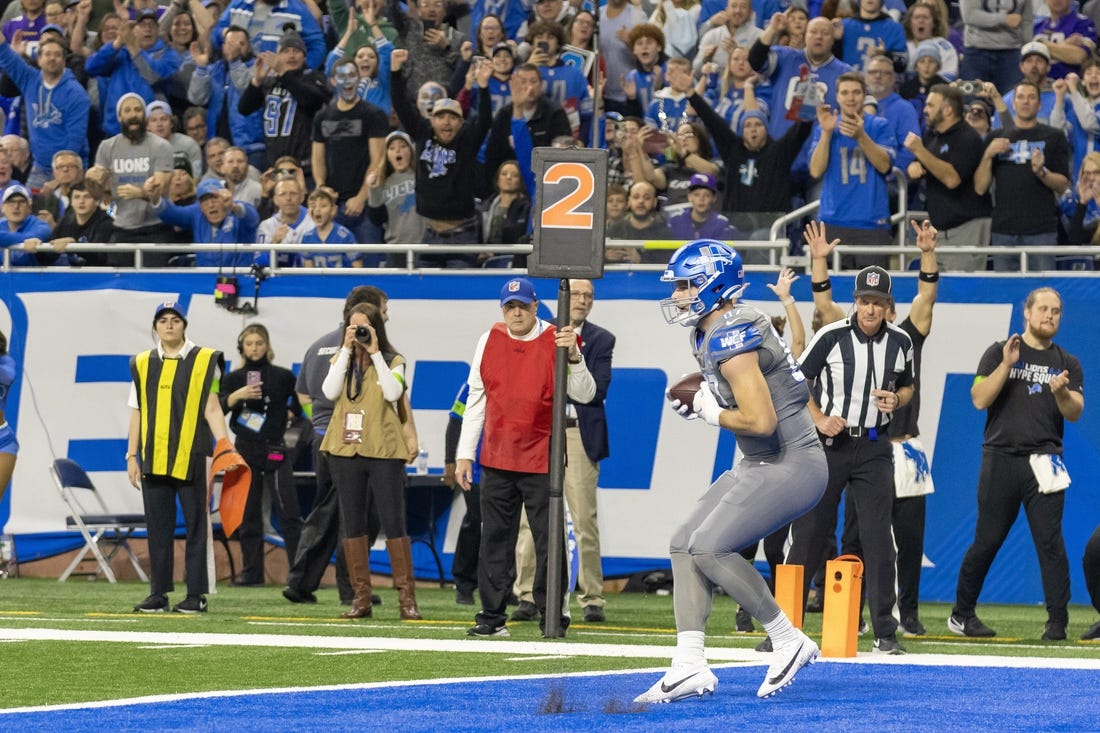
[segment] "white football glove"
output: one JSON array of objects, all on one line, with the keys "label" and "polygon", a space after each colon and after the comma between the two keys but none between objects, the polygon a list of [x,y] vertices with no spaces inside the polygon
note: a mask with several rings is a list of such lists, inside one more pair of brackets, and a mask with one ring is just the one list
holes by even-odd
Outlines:
[{"label": "white football glove", "polygon": [[712,426],[720,426],[720,416],[724,408],[719,406],[713,394],[708,386],[706,384],[695,394],[693,405],[694,412],[708,424]]},{"label": "white football glove", "polygon": [[693,405],[683,403],[679,400],[671,398],[667,389],[666,392],[666,399],[670,407],[686,420],[692,420],[697,419],[698,415],[693,411]]}]

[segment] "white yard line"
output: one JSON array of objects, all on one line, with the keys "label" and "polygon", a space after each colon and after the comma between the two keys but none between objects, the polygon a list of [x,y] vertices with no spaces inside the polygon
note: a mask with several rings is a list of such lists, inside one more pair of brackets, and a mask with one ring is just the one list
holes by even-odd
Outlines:
[{"label": "white yard line", "polygon": [[[513,641],[502,639],[429,639],[263,634],[240,634],[197,632],[149,632],[36,628],[0,629],[0,641],[72,641],[105,642],[157,645],[231,646],[355,650],[492,653],[515,655],[531,655],[607,657],[643,659],[663,659],[669,655],[675,644],[649,645],[596,644],[560,641]],[[856,659],[821,659],[829,662],[907,664],[935,666],[971,666],[1017,668],[1067,668],[1100,670],[1100,659],[1033,658],[936,654],[914,654],[892,657],[861,653]],[[770,657],[748,648],[707,648],[708,659],[717,662],[737,662],[759,665],[767,664]]]},{"label": "white yard line", "polygon": [[[653,646],[591,644],[571,642],[523,642],[499,640],[444,640],[282,635],[253,635],[202,633],[96,631],[38,628],[0,629],[0,642],[25,641],[65,641],[180,646],[243,646],[342,650],[328,653],[359,653],[385,651],[402,651],[498,653],[514,656],[556,658],[564,656],[639,658],[665,658],[671,650],[671,645]],[[104,708],[143,704],[155,704],[180,700],[339,690],[358,690],[414,686],[571,676],[579,677],[642,673],[644,668],[612,671],[594,671],[567,674],[472,677],[305,687],[272,688],[259,690],[228,690],[170,695],[158,695],[95,702],[2,709],[0,716],[19,713]],[[823,659],[819,661],[864,664],[901,664],[929,666],[1072,669],[1100,670],[1100,659],[1063,659],[929,654],[911,654],[903,656],[874,656],[865,652],[853,659]],[[770,657],[748,649],[712,648],[706,653],[711,661],[753,666],[764,666]]]}]

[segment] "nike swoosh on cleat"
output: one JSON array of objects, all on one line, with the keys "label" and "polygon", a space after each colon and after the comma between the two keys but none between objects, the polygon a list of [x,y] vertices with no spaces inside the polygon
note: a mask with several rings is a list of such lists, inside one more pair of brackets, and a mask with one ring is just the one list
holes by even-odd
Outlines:
[{"label": "nike swoosh on cleat", "polygon": [[671,685],[667,685],[662,682],[660,688],[662,692],[667,693],[671,692],[685,682],[693,677],[698,673],[693,673]]},{"label": "nike swoosh on cleat", "polygon": [[777,675],[769,679],[768,680],[768,684],[775,684],[787,674],[791,668],[797,661],[803,645],[801,642],[800,645],[786,667]]}]

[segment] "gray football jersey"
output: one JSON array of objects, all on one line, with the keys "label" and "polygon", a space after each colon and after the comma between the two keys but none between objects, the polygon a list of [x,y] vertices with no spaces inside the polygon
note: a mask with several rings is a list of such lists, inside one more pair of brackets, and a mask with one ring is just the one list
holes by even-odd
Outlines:
[{"label": "gray football jersey", "polygon": [[808,409],[809,389],[797,363],[771,324],[769,317],[757,309],[736,303],[732,309],[720,315],[706,331],[694,329],[691,336],[694,354],[712,392],[722,406],[733,410],[737,405],[731,387],[720,372],[721,364],[740,353],[756,350],[760,369],[765,378],[778,420],[776,431],[768,436],[737,435],[737,442],[746,458],[756,460],[773,458],[788,448],[801,448],[819,443],[817,433]]}]

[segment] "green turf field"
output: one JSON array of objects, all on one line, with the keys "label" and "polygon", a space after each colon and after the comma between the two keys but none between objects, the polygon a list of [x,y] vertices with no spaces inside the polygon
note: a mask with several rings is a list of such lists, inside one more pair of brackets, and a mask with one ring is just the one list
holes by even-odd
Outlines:
[{"label": "green turf field", "polygon": [[[542,645],[522,653],[431,651],[431,643],[419,643],[416,650],[338,648],[340,639],[380,638],[460,643],[472,621],[474,607],[455,605],[453,592],[430,585],[417,589],[424,622],[397,621],[395,590],[382,588],[383,603],[369,621],[340,620],[335,589],[322,589],[317,605],[293,605],[282,599],[279,588],[223,588],[210,599],[210,612],[196,616],[169,614],[137,615],[129,610],[148,593],[145,584],[31,579],[0,580],[0,629],[44,629],[42,640],[0,640],[6,670],[18,670],[19,685],[9,684],[0,700],[0,708],[196,691],[325,685],[400,680],[653,668],[668,663],[662,647],[651,651],[657,656],[621,656],[613,650],[616,645],[670,647],[675,643],[671,596],[610,594],[605,624],[572,624],[564,641],[603,645],[607,657],[581,653],[553,654]],[[1057,643],[1039,641],[1046,616],[1042,606],[979,606],[979,616],[999,633],[995,639],[966,639],[949,634],[944,626],[950,607],[944,604],[924,604],[920,614],[930,636],[901,642],[911,652],[1100,660],[1100,642],[1076,641],[1097,616],[1092,608],[1071,607],[1069,641]],[[707,646],[751,649],[763,639],[763,633],[732,634],[734,606],[728,598],[716,596]],[[47,631],[152,632],[182,635],[164,643],[145,640],[57,640]],[[209,638],[189,640],[186,634],[237,634],[256,636],[255,645],[212,645]],[[543,642],[536,623],[510,623],[511,642]],[[805,629],[815,637],[820,631],[821,615],[809,614]],[[860,652],[870,651],[870,635],[860,639]]]}]

